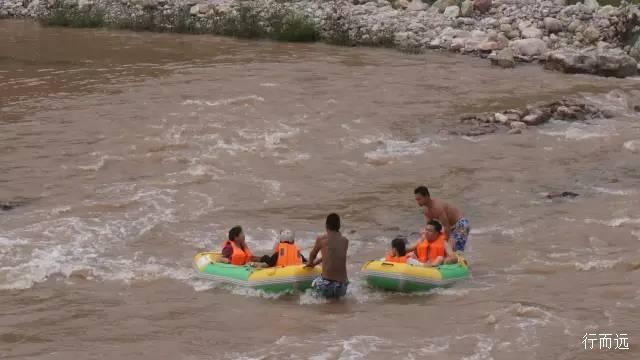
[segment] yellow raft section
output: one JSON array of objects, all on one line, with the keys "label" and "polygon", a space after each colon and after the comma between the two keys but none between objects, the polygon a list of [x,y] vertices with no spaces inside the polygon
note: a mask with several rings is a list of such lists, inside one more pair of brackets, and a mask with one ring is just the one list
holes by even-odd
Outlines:
[{"label": "yellow raft section", "polygon": [[413,291],[428,290],[435,287],[440,287],[447,286],[470,276],[470,270],[467,261],[460,255],[458,255],[458,264],[442,265],[435,267],[424,267],[401,263],[395,263],[377,260],[366,262],[362,268],[362,272],[367,283],[373,287],[391,290],[404,291]]},{"label": "yellow raft section", "polygon": [[196,271],[201,277],[220,280],[238,285],[276,291],[285,290],[289,287],[299,289],[309,287],[314,278],[321,274],[321,267],[307,268],[302,265],[298,265],[282,267],[257,268],[246,265],[242,266],[237,266],[219,262],[221,255],[219,252],[205,252],[196,254],[193,260],[193,266]]}]

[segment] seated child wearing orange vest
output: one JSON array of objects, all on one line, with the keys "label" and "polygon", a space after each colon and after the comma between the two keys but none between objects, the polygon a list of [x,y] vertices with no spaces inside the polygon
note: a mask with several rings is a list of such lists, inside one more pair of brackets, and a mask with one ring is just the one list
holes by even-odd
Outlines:
[{"label": "seated child wearing orange vest", "polygon": [[418,259],[424,267],[431,266],[438,266],[444,263],[445,259],[451,257],[454,253],[449,242],[446,241],[446,237],[444,233],[442,233],[442,225],[437,221],[432,219],[428,222],[424,232],[419,242],[413,247],[407,250],[409,252],[414,252]]},{"label": "seated child wearing orange vest", "polygon": [[279,238],[279,242],[275,245],[274,254],[271,256],[266,255],[260,260],[268,264],[269,267],[282,266],[301,265],[307,261],[294,243],[295,241],[295,235],[293,231],[287,230],[281,230]]},{"label": "seated child wearing orange vest", "polygon": [[404,238],[397,237],[391,241],[391,248],[387,254],[385,258],[379,259],[382,261],[398,263],[406,263],[412,265],[416,265],[420,266],[422,265],[413,255],[406,252],[406,242]]},{"label": "seated child wearing orange vest", "polygon": [[229,230],[228,239],[224,244],[222,251],[222,257],[219,262],[225,263],[229,263],[233,265],[256,265],[250,262],[261,262],[261,258],[253,255],[245,241],[245,236],[241,226],[236,226]]}]

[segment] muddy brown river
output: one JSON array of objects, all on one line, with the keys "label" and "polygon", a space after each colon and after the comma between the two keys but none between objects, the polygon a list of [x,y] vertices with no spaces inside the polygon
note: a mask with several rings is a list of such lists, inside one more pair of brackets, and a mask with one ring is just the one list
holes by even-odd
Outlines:
[{"label": "muddy brown river", "polygon": [[[234,40],[227,38],[77,29],[43,28],[31,22],[0,20],[0,200],[18,205],[0,212],[0,359],[470,359],[639,359],[640,351],[640,156],[629,143],[640,138],[640,114],[632,110],[640,100],[640,81],[558,74],[533,65],[506,70],[491,67],[484,60],[444,53],[409,55],[390,50]],[[192,256],[203,250],[218,250],[231,225],[242,224],[254,252],[267,253],[281,228],[295,229],[298,243],[307,252],[331,211],[343,217],[343,233],[351,240],[348,269],[351,284],[345,301],[329,304],[308,294],[271,296],[197,278],[191,267]],[[433,196],[455,203],[472,224],[467,253],[474,276],[450,288],[412,295],[387,293],[368,288],[358,271],[365,261],[382,256],[395,235],[415,236],[424,220],[413,198],[413,189],[422,183],[430,187]],[[555,99],[572,95],[617,113],[616,118],[574,122],[555,120],[517,135],[451,136],[439,131],[456,121],[462,113],[499,110]],[[629,349],[584,348],[583,336],[588,333],[628,339]],[[548,200],[543,194],[553,191],[573,191],[579,197]]]}]

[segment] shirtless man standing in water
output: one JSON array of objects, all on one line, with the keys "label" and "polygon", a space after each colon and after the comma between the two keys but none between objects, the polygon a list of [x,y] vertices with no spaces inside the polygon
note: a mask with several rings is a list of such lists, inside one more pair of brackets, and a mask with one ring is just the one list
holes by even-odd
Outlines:
[{"label": "shirtless man standing in water", "polygon": [[[424,208],[424,213],[426,224],[432,219],[438,220],[442,225],[447,240],[453,243],[451,245],[454,251],[463,252],[470,232],[470,225],[468,220],[462,216],[461,212],[455,207],[441,200],[431,198],[427,186],[419,186],[414,191],[416,201],[418,205]],[[449,263],[454,262],[458,259],[449,258],[446,262]]]},{"label": "shirtless man standing in water", "polygon": [[[339,298],[345,295],[347,290],[348,282],[346,266],[346,258],[349,240],[340,233],[340,218],[337,214],[333,213],[327,216],[326,221],[326,234],[318,237],[313,248],[310,253],[307,267],[314,267],[322,262],[322,275],[313,281],[312,287],[317,294],[326,298]],[[323,257],[317,261],[316,258],[319,251]]]}]

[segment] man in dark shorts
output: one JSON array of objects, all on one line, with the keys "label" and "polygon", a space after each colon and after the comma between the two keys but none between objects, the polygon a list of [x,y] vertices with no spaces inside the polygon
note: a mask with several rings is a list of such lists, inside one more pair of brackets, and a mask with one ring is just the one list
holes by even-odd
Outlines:
[{"label": "man in dark shorts", "polygon": [[[340,233],[340,218],[337,214],[333,213],[327,216],[325,225],[326,227],[326,234],[322,235],[317,238],[314,246],[310,253],[307,267],[314,267],[322,262],[322,275],[313,281],[312,287],[316,295],[328,298],[341,298],[346,294],[348,283],[346,264],[346,258],[349,240]],[[319,251],[323,257],[318,260],[315,259]]]}]

